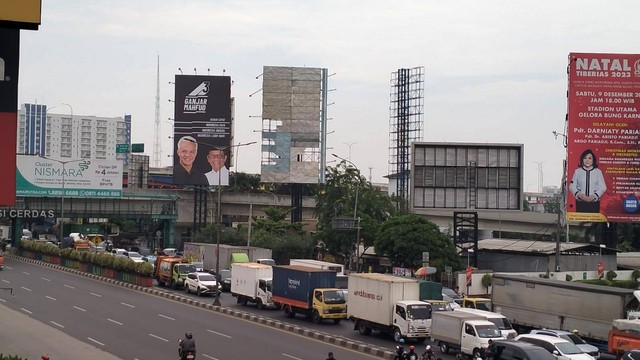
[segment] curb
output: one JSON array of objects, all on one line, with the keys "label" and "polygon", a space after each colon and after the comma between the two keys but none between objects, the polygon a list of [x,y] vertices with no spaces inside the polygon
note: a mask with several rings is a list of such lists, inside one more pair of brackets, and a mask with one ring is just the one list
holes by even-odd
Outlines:
[{"label": "curb", "polygon": [[123,287],[176,301],[193,306],[265,325],[306,337],[348,349],[375,356],[382,359],[393,359],[395,353],[366,344],[356,342],[343,338],[275,320],[270,318],[248,313],[225,307],[217,306],[170,292],[160,291],[152,287],[146,287],[104,277],[74,269],[33,259],[26,258],[5,252],[3,256],[21,261],[48,267],[82,276],[107,283]]}]

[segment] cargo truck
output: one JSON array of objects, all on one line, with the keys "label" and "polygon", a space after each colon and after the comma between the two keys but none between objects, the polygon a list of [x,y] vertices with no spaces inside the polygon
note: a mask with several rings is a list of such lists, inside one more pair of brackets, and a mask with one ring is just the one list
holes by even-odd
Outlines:
[{"label": "cargo truck", "polygon": [[[234,254],[244,253],[248,258],[248,262],[255,262],[259,259],[272,258],[272,250],[268,249],[255,247],[237,246],[228,245],[224,244],[220,244],[219,258],[220,262],[219,270],[230,269]],[[184,245],[184,256],[203,263],[203,268],[207,270],[215,270],[217,258],[216,254],[217,244],[185,242]]]},{"label": "cargo truck", "polygon": [[604,345],[607,341],[612,322],[616,319],[623,319],[638,310],[639,300],[634,294],[634,290],[605,286],[514,275],[500,274],[494,274],[492,284],[492,300],[494,311],[503,315],[510,321],[516,331],[521,334],[526,333],[533,329],[554,329],[570,331],[577,329],[584,340],[596,344]]},{"label": "cargo truck", "polygon": [[631,320],[627,319],[615,319],[612,323],[608,338],[608,349],[609,353],[616,355],[616,358],[620,357],[626,351],[640,348],[640,320],[636,319]]},{"label": "cargo truck", "polygon": [[273,300],[276,306],[281,307],[287,317],[292,318],[297,314],[302,314],[307,317],[311,317],[314,322],[319,323],[325,319],[330,319],[336,324],[346,317],[346,302],[343,292],[335,287],[336,277],[336,271],[318,269],[302,266],[290,265],[288,266],[273,266]]},{"label": "cargo truck", "polygon": [[155,278],[159,286],[163,286],[166,284],[176,289],[184,286],[184,282],[188,274],[196,271],[195,265],[187,263],[184,263],[182,258],[167,256],[157,256],[155,264]]},{"label": "cargo truck", "polygon": [[231,277],[231,292],[233,296],[237,298],[237,303],[245,306],[249,303],[255,303],[259,309],[263,309],[269,306],[274,306],[272,298],[272,285],[273,271],[272,266],[263,264],[253,263],[239,263],[234,265]]},{"label": "cargo truck", "polygon": [[330,262],[317,260],[313,259],[290,259],[290,265],[297,265],[310,267],[319,269],[335,271],[337,275],[336,278],[336,283],[335,287],[342,289],[346,289],[348,286],[348,278],[346,274],[345,275],[344,265],[339,264]]},{"label": "cargo truck", "polygon": [[483,357],[489,344],[489,340],[497,340],[504,339],[496,325],[479,315],[461,311],[450,311],[445,312],[437,312],[433,314],[432,323],[432,332],[431,339],[439,348],[441,353],[446,354],[451,350],[459,350],[464,354],[471,356],[474,359]]},{"label": "cargo truck", "polygon": [[392,335],[395,341],[402,339],[412,339],[422,343],[431,335],[431,305],[419,300],[420,290],[420,285],[417,279],[396,276],[388,274],[368,273],[349,274],[348,316],[354,323],[354,330],[358,330],[361,335],[369,335],[375,330]]}]

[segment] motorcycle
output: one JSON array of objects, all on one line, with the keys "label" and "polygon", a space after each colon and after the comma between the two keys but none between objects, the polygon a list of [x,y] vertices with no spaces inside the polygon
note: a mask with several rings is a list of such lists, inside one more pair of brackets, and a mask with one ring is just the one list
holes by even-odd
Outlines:
[{"label": "motorcycle", "polygon": [[179,340],[178,352],[179,356],[179,360],[195,360],[195,352],[189,351],[184,354],[182,354],[181,347],[182,340]]}]

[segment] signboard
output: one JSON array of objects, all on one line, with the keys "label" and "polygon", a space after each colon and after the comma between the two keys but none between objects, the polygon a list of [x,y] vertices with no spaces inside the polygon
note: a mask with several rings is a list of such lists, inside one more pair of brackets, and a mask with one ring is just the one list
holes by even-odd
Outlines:
[{"label": "signboard", "polygon": [[129,151],[129,144],[116,144],[116,153],[119,154],[124,153],[128,153]]},{"label": "signboard", "polygon": [[230,158],[229,153],[231,141],[231,77],[225,76],[175,75],[175,98],[174,147],[175,151],[173,171],[173,183],[181,185],[228,185]]},{"label": "signboard", "polygon": [[604,277],[604,261],[599,261],[597,265],[597,278],[600,279]]},{"label": "signboard", "polygon": [[122,179],[123,175],[122,164],[121,160],[100,160],[94,159],[60,160],[48,159],[36,156],[17,155],[16,196],[39,197],[63,197],[100,198],[118,198],[122,196]]},{"label": "signboard", "polygon": [[143,153],[144,151],[144,143],[135,143],[131,145],[131,152],[134,153]]},{"label": "signboard", "polygon": [[[472,285],[472,274],[473,268],[469,266],[467,266],[466,269],[466,286],[469,287]],[[468,294],[468,291],[467,292]]]},{"label": "signboard", "polygon": [[569,195],[567,199],[567,220],[585,222],[640,222],[640,213],[638,201],[640,194],[640,55],[613,54],[572,53],[569,56],[569,89],[567,134],[568,138],[567,181]]},{"label": "signboard", "polygon": [[35,30],[37,30],[41,22],[41,0],[4,0],[0,2],[0,27]]},{"label": "signboard", "polygon": [[20,30],[16,29],[4,29],[0,28],[0,163],[3,167],[3,179],[0,188],[0,206],[5,205],[14,206],[16,201],[15,182],[11,180],[15,178],[16,150],[16,144],[18,100],[19,46]]}]

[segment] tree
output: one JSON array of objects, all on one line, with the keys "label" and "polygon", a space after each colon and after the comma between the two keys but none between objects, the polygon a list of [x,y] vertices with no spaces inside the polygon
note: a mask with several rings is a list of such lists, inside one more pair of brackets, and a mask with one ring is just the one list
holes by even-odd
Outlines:
[{"label": "tree", "polygon": [[317,227],[316,240],[323,242],[329,252],[346,258],[355,250],[356,238],[356,229],[350,230],[333,230],[332,221],[337,217],[354,218],[354,209],[356,218],[360,217],[360,240],[365,249],[372,246],[380,225],[392,216],[396,211],[390,197],[384,192],[376,188],[361,174],[359,170],[349,166],[343,161],[335,167],[328,167],[326,173],[326,183],[318,187],[316,198],[316,207],[315,212],[318,220]]},{"label": "tree", "polygon": [[413,214],[395,216],[382,225],[375,241],[376,254],[388,256],[393,265],[412,268],[419,268],[422,264],[422,252],[429,251],[430,265],[436,267],[439,271],[443,271],[445,266],[451,266],[454,271],[463,270],[463,265],[450,237],[440,231],[435,224],[423,217]]},{"label": "tree", "polygon": [[311,257],[314,247],[314,243],[311,237],[302,230],[303,223],[290,223],[286,222],[286,217],[291,210],[271,207],[265,209],[266,219],[261,219],[253,218],[255,231],[252,241],[254,246],[272,249],[272,257],[278,264],[288,263],[289,259],[294,258],[307,258]]}]

